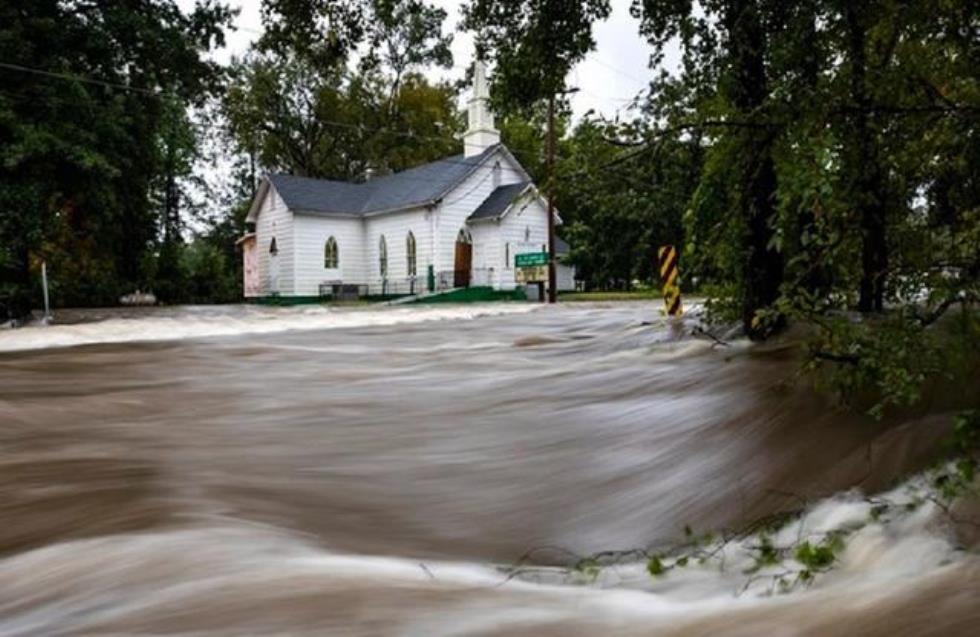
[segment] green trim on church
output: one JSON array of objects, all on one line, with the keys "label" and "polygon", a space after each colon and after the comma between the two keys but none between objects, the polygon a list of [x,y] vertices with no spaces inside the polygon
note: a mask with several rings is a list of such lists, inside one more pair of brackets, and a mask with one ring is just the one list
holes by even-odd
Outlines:
[{"label": "green trim on church", "polygon": [[519,288],[512,290],[496,290],[488,286],[476,286],[467,288],[454,289],[442,294],[436,294],[419,299],[413,302],[422,304],[443,303],[459,303],[505,301],[526,301],[526,296],[524,290]]}]

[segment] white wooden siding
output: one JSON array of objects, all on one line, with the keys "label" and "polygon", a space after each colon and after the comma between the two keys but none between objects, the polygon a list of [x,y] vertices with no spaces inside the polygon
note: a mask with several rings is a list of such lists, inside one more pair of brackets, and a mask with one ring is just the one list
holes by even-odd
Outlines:
[{"label": "white wooden siding", "polygon": [[558,291],[575,291],[575,267],[570,265],[558,264],[556,271],[556,282]]},{"label": "white wooden siding", "polygon": [[[365,245],[364,254],[368,256],[365,283],[380,290],[381,283],[379,246],[381,235],[386,238],[388,265],[387,279],[392,286],[403,286],[408,280],[407,247],[407,236],[410,231],[414,234],[416,242],[416,273],[417,285],[425,286],[427,268],[431,261],[432,250],[431,243],[431,211],[423,207],[405,211],[365,217]],[[392,287],[396,291],[401,291],[396,287]]]},{"label": "white wooden siding", "polygon": [[272,238],[275,237],[278,251],[279,273],[279,295],[294,295],[294,253],[293,216],[274,188],[270,186],[260,206],[256,219],[256,248],[258,252],[259,286],[261,295],[270,295],[270,246]]},{"label": "white wooden siding", "polygon": [[529,193],[520,201],[503,218],[498,225],[497,244],[499,255],[501,289],[513,289],[515,285],[514,255],[518,254],[542,251],[542,247],[547,251],[548,236],[547,209],[540,198],[526,199],[533,195]]},{"label": "white wooden siding", "polygon": [[[364,258],[363,220],[357,218],[331,217],[302,214],[295,214],[294,233],[296,250],[295,279],[295,294],[301,296],[318,296],[321,283],[337,281],[354,284],[361,284],[365,283],[367,265]],[[332,236],[337,240],[338,250],[338,267],[329,269],[324,267],[324,249],[327,239]]]},{"label": "white wooden siding", "polygon": [[497,250],[499,228],[496,222],[473,223],[469,228],[473,240],[472,263],[472,285],[499,287],[499,275],[500,265]]},{"label": "white wooden siding", "polygon": [[[328,217],[315,215],[296,214],[294,218],[295,272],[295,286],[292,294],[306,296],[318,294],[321,283],[340,280],[346,283],[367,285],[381,289],[379,244],[381,235],[386,237],[388,256],[388,282],[400,284],[408,280],[407,237],[410,230],[414,234],[416,243],[416,275],[420,285],[424,285],[428,265],[432,262],[432,213],[423,207],[406,211],[361,218]],[[338,269],[324,269],[324,244],[331,235],[338,241]]]},{"label": "white wooden siding", "polygon": [[[522,181],[521,168],[499,151],[484,161],[482,165],[445,197],[438,207],[437,234],[437,247],[435,266],[437,271],[454,270],[455,248],[456,239],[460,229],[467,225],[466,220],[489,195],[495,188],[493,169],[498,160],[502,166],[498,185],[505,185]],[[474,244],[474,268],[477,267],[476,252],[480,249]],[[485,237],[492,242],[492,233],[485,233]],[[468,228],[472,232],[479,224],[473,224],[473,228]],[[487,253],[487,259],[491,257],[492,251]],[[493,255],[493,264],[498,259]]]}]

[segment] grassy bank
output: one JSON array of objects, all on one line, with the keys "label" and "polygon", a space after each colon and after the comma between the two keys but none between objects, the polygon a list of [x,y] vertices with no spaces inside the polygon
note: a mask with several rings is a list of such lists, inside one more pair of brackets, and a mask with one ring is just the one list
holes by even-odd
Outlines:
[{"label": "grassy bank", "polygon": [[558,297],[559,301],[565,302],[596,301],[600,302],[607,301],[655,300],[659,300],[662,298],[660,292],[654,289],[643,289],[645,290],[623,291],[603,291],[581,292],[559,292]]}]

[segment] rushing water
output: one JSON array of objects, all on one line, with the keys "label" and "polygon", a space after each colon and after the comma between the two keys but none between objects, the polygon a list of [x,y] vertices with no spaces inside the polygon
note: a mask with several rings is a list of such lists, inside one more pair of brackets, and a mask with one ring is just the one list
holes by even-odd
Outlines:
[{"label": "rushing water", "polygon": [[683,336],[691,325],[666,326],[648,303],[541,307],[523,305],[329,310],[315,309],[205,308],[68,316],[69,324],[0,333],[0,635],[183,633],[218,634],[462,635],[973,634],[980,622],[980,565],[931,505],[893,522],[868,525],[851,540],[837,567],[803,590],[774,597],[740,589],[744,568],[709,565],[655,581],[637,564],[624,564],[583,587],[558,579],[509,577],[496,568],[529,554],[537,564],[561,564],[597,550],[669,546],[690,526],[700,531],[731,527],[805,502],[810,512],[793,531],[867,516],[867,503],[848,489],[876,492],[931,461],[949,420],[947,413],[876,424],[839,411],[796,381],[793,347],[717,346]]}]

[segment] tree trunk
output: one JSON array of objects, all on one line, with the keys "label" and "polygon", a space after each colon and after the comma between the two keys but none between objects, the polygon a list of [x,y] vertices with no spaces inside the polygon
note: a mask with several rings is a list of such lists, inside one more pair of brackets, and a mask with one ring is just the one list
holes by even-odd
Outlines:
[{"label": "tree trunk", "polygon": [[862,240],[862,271],[859,287],[858,310],[865,313],[883,310],[885,279],[888,262],[885,203],[883,196],[883,186],[874,131],[870,119],[871,101],[867,91],[866,26],[858,4],[847,2],[845,12],[851,72],[852,132],[850,162],[847,166],[851,184],[850,194],[860,213],[860,224]]},{"label": "tree trunk", "polygon": [[[802,257],[801,264],[802,271],[796,272],[793,280],[798,281],[798,285],[815,297],[822,297],[828,292],[832,285],[831,271],[823,261],[824,257],[819,248],[814,245],[814,240],[818,233],[817,218],[814,207],[806,202],[803,197],[797,197],[790,204],[790,209],[797,209],[796,230],[792,237],[788,237],[793,243],[793,251]],[[802,56],[799,60],[802,80],[800,84],[801,93],[796,101],[808,107],[816,99],[820,68],[819,51],[811,46],[807,46],[801,52]],[[815,42],[817,37],[817,14],[815,10],[806,18],[802,35],[805,42]],[[804,113],[797,113],[798,118]]]},{"label": "tree trunk", "polygon": [[783,279],[784,264],[781,253],[771,245],[774,234],[771,221],[775,213],[774,200],[777,180],[768,142],[763,142],[763,155],[753,168],[745,198],[747,229],[745,244],[747,255],[745,270],[745,285],[742,308],[743,327],[751,339],[762,340],[778,325],[763,325],[758,318],[758,312],[773,305],[779,296],[779,289]]},{"label": "tree trunk", "polygon": [[[742,320],[744,329],[751,339],[764,339],[777,326],[759,321],[759,311],[771,307],[778,297],[784,270],[782,255],[773,243],[777,179],[772,154],[773,135],[765,129],[748,128],[743,132],[746,161],[741,199],[741,212],[746,230],[743,239],[745,258],[743,273]],[[766,37],[756,0],[731,0],[725,18],[730,40],[729,44],[733,75],[732,96],[733,104],[747,120],[758,116],[758,112],[768,99],[768,81],[765,63]]]},{"label": "tree trunk", "polygon": [[17,321],[29,318],[32,306],[31,292],[33,288],[30,267],[30,252],[27,246],[27,241],[25,236],[21,245],[16,249],[15,264],[11,271],[12,293],[7,297],[7,308],[0,307],[0,311],[5,311],[6,316],[0,316],[0,318]]}]

